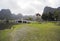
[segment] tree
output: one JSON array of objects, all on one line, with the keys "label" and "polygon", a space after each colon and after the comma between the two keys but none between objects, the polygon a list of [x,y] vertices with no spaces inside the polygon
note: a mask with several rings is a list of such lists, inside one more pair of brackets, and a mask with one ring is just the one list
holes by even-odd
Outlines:
[{"label": "tree", "polygon": [[36,15],[36,21],[40,22],[41,20],[41,16],[38,12]]},{"label": "tree", "polygon": [[42,19],[46,21],[48,20],[48,15],[43,13],[42,15]]},{"label": "tree", "polygon": [[54,17],[56,21],[60,21],[60,11],[58,10],[57,9],[54,13]]},{"label": "tree", "polygon": [[42,18],[43,20],[48,21],[54,21],[54,14],[53,14],[50,12],[46,14],[44,13],[43,12]]},{"label": "tree", "polygon": [[48,20],[50,21],[54,21],[54,13],[53,15],[50,11],[48,15]]}]

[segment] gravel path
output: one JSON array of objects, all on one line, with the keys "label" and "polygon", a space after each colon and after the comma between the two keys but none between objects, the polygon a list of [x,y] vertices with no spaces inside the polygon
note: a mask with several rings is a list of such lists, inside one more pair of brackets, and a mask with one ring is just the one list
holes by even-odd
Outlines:
[{"label": "gravel path", "polygon": [[[15,31],[11,32],[11,41],[27,41],[25,40],[29,38],[30,40],[34,38],[35,39],[36,39],[38,38],[34,36],[33,32],[38,31],[38,29],[30,27],[23,27],[17,30],[13,30]],[[33,37],[32,38],[32,36],[33,36]]]}]

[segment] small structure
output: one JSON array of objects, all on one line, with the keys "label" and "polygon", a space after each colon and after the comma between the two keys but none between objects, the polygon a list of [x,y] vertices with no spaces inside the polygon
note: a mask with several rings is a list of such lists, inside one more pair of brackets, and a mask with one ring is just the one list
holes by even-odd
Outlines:
[{"label": "small structure", "polygon": [[16,20],[15,19],[15,23],[31,23],[31,21],[27,20],[22,20],[24,19],[18,20],[20,19]]}]

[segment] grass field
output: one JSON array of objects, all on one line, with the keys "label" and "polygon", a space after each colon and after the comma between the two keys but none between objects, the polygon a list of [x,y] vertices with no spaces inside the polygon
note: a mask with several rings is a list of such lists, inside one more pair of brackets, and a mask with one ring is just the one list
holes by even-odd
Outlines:
[{"label": "grass field", "polygon": [[44,23],[40,24],[36,23],[26,24],[21,24],[13,25],[11,29],[0,30],[0,41],[60,41],[60,26],[57,25],[53,23],[49,22],[48,23]]}]

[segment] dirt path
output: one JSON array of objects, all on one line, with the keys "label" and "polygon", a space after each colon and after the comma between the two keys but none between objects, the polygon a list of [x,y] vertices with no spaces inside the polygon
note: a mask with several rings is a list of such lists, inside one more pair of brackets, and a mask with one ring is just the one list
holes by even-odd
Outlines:
[{"label": "dirt path", "polygon": [[[38,31],[38,29],[26,26],[23,27],[17,30],[14,30],[11,34],[11,41],[27,41],[24,39],[28,39],[30,36],[30,41],[34,36],[35,37],[32,31]],[[32,35],[33,37],[31,37]],[[37,38],[37,37],[36,36],[36,38]]]}]

